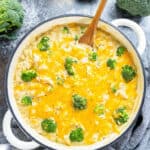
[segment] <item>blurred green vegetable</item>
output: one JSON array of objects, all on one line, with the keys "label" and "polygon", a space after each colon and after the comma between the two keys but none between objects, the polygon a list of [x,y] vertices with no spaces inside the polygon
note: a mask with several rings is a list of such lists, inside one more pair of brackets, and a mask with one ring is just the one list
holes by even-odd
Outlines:
[{"label": "blurred green vegetable", "polygon": [[63,33],[69,34],[69,32],[70,32],[68,27],[66,25],[63,29]]},{"label": "blurred green vegetable", "polygon": [[64,65],[66,70],[69,76],[70,75],[74,75],[75,74],[73,68],[72,64],[73,66],[73,62],[74,63],[78,62],[74,59],[70,57],[67,57],[65,60],[65,64]]},{"label": "blurred green vegetable", "polygon": [[69,136],[69,137],[72,143],[73,142],[79,142],[83,141],[84,137],[83,133],[83,129],[82,128],[78,128],[76,129],[71,131],[70,135]]},{"label": "blurred green vegetable", "polygon": [[111,89],[112,92],[115,93],[117,92],[117,90],[115,86],[114,85]]},{"label": "blurred green vegetable", "polygon": [[92,52],[88,55],[90,56],[88,57],[90,61],[96,61],[98,56],[96,52]]},{"label": "blurred green vegetable", "polygon": [[126,111],[126,107],[121,107],[117,109],[114,116],[114,119],[117,125],[122,125],[128,121],[129,117]]},{"label": "blurred green vegetable", "polygon": [[94,108],[94,112],[98,115],[103,115],[105,111],[105,109],[104,105],[98,105]]},{"label": "blurred green vegetable", "polygon": [[57,84],[58,85],[63,85],[64,81],[64,79],[63,78],[58,76],[57,78],[56,76]]},{"label": "blurred green vegetable", "polygon": [[75,35],[74,40],[77,41],[79,40],[79,36],[77,35]]},{"label": "blurred green vegetable", "polygon": [[150,0],[117,0],[117,6],[122,9],[127,11],[127,12],[133,16],[146,16],[150,15]]},{"label": "blurred green vegetable", "polygon": [[127,49],[123,46],[121,46],[117,48],[117,53],[116,51],[117,55],[118,56],[119,56],[123,55],[126,50]]},{"label": "blurred green vegetable", "polygon": [[49,43],[49,37],[45,36],[44,37],[43,36],[37,46],[40,51],[47,51],[49,48],[50,47],[48,41]]},{"label": "blurred green vegetable", "polygon": [[57,124],[51,119],[45,119],[41,122],[41,126],[44,131],[48,133],[52,133],[56,132]]},{"label": "blurred green vegetable", "polygon": [[32,80],[37,77],[37,73],[33,70],[27,70],[23,71],[21,75],[21,79],[25,82],[28,82]]},{"label": "blurred green vegetable", "polygon": [[116,65],[116,60],[114,59],[109,58],[107,61],[107,65],[111,70],[114,69],[115,69]]},{"label": "blurred green vegetable", "polygon": [[87,99],[77,94],[75,94],[72,96],[73,100],[73,104],[74,108],[81,110],[85,109],[87,105]]},{"label": "blurred green vegetable", "polygon": [[17,1],[19,0],[0,0],[0,38],[12,39],[15,38],[15,37],[12,32],[13,31],[18,28],[21,27],[21,26],[23,22],[24,15],[24,11],[22,5]]},{"label": "blurred green vegetable", "polygon": [[135,70],[132,66],[126,65],[123,67],[122,68],[122,73],[121,71],[122,75],[122,76],[126,82],[131,82],[129,81],[133,80],[136,75],[136,71]]},{"label": "blurred green vegetable", "polygon": [[29,96],[25,96],[21,99],[21,103],[24,105],[29,106],[27,105],[32,105],[32,98]]}]

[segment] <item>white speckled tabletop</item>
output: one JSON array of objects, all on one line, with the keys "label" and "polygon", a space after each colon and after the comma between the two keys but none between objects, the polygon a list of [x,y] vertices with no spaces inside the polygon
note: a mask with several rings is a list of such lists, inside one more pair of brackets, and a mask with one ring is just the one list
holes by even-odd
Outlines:
[{"label": "white speckled tabletop", "polygon": [[[7,149],[16,149],[9,145],[3,135],[2,128],[2,122],[3,116],[7,108],[5,100],[4,91],[4,75],[6,66],[11,53],[12,53],[17,44],[26,33],[36,25],[41,22],[47,19],[57,16],[65,14],[77,14],[94,15],[99,0],[31,0],[21,0],[22,3],[25,10],[25,16],[24,23],[23,27],[19,30],[17,34],[18,36],[17,40],[11,41],[4,40],[0,40],[0,143],[7,144]],[[146,150],[150,149],[150,135],[149,131],[150,125],[150,116],[149,118],[150,110],[150,95],[147,91],[147,94],[144,105],[143,104],[142,112],[138,120],[136,125],[133,131],[133,128],[114,145],[106,148],[110,150],[130,150],[128,149]],[[150,16],[141,18],[139,17],[130,17],[125,13],[116,8],[115,0],[108,0],[107,6],[102,16],[102,19],[109,22],[117,18],[128,18],[137,22],[143,29],[146,35],[147,41],[147,46],[145,51],[143,55],[142,54],[142,59],[146,73],[147,86],[147,90],[149,92],[150,78],[150,21]],[[136,37],[131,30],[124,28],[120,28],[129,38],[136,47],[137,44]],[[14,132],[22,139],[26,139],[25,135],[23,135],[17,125],[13,123]],[[5,148],[0,146],[0,150]],[[42,147],[38,149],[43,149]]]}]

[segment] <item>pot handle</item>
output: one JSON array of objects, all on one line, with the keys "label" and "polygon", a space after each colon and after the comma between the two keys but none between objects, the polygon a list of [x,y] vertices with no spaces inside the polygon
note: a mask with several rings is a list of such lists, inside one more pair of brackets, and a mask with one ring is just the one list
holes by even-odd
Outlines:
[{"label": "pot handle", "polygon": [[146,41],[145,34],[142,28],[135,22],[128,19],[115,19],[117,20],[113,20],[111,23],[115,26],[117,27],[121,26],[125,26],[130,28],[136,33],[138,40],[138,45],[137,49],[140,54],[141,55],[142,55],[146,47]]},{"label": "pot handle", "polygon": [[40,144],[35,143],[37,142],[31,141],[27,142],[26,140],[26,142],[19,139],[13,134],[11,127],[11,121],[13,118],[13,117],[10,111],[9,110],[5,113],[2,126],[3,128],[3,132],[6,138],[11,145],[19,149],[29,150],[34,149],[40,146],[38,145]]}]

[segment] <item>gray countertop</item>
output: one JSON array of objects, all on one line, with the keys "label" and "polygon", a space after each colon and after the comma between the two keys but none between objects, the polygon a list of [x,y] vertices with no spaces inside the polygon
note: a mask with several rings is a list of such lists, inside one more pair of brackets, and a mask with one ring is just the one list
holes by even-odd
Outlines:
[{"label": "gray countertop", "polygon": [[[17,34],[18,36],[17,40],[12,41],[4,40],[0,40],[0,143],[6,143],[6,141],[2,134],[2,122],[3,116],[7,108],[5,100],[4,91],[4,75],[6,67],[7,64],[11,54],[14,50],[14,49],[17,45],[17,44],[26,33],[36,25],[41,22],[45,20],[59,15],[66,14],[77,14],[94,15],[99,0],[31,0],[23,0],[21,1],[25,10],[25,17],[23,26],[20,30],[19,29]],[[147,77],[147,85],[149,85],[150,83],[150,29],[150,16],[141,18],[139,17],[130,17],[126,14],[118,9],[115,4],[115,0],[108,0],[107,6],[102,16],[102,19],[106,21],[110,22],[114,19],[119,18],[128,18],[137,22],[143,29],[146,35],[147,41],[147,46],[142,58]],[[133,43],[136,47],[137,45],[136,37],[134,33],[128,29],[124,28],[120,28],[129,38]]]}]

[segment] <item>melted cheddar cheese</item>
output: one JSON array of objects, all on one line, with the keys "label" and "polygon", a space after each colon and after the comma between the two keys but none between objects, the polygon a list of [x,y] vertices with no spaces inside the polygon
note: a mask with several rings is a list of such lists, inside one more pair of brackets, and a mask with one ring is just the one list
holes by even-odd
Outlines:
[{"label": "melted cheddar cheese", "polygon": [[[43,34],[39,35],[28,44],[23,50],[21,55],[19,56],[14,75],[14,95],[19,109],[23,117],[31,127],[37,131],[37,132],[50,140],[69,145],[75,144],[69,140],[69,135],[71,131],[77,127],[82,127],[84,135],[84,140],[76,144],[87,145],[97,142],[107,137],[113,133],[118,134],[120,133],[120,126],[117,125],[113,117],[116,110],[120,107],[125,107],[130,118],[134,106],[137,93],[136,94],[137,80],[137,76],[131,81],[126,83],[121,74],[122,66],[127,65],[135,67],[128,51],[125,51],[123,55],[119,57],[116,54],[117,49],[121,44],[113,37],[107,33],[99,29],[97,31],[94,43],[94,50],[97,54],[97,59],[94,61],[89,60],[89,56],[93,49],[87,45],[79,44],[75,37],[83,35],[83,29],[82,25],[76,24],[70,24],[66,26],[69,30],[69,33],[63,32],[64,26],[57,26]],[[72,100],[72,94],[78,94],[86,98],[87,102],[86,108],[82,110],[78,110],[74,108]],[[48,133],[42,130],[41,123],[43,119],[53,119],[57,124],[57,128],[55,133]],[[29,69],[35,70],[37,74],[36,78],[29,82],[24,82],[21,78],[22,71]],[[68,75],[68,74],[64,66],[66,57],[71,57],[78,62],[71,64],[74,71],[74,75]],[[37,46],[43,36],[49,37],[49,49],[46,51],[40,51]],[[26,95],[32,97],[32,105],[24,106],[21,101],[22,97]],[[114,69],[110,69],[107,65],[108,58],[115,59],[116,65]],[[98,115],[94,110],[97,105],[103,105],[104,111],[103,115]],[[62,83],[58,85],[58,77],[64,80]],[[112,91],[112,87],[116,88],[115,92]]]}]

